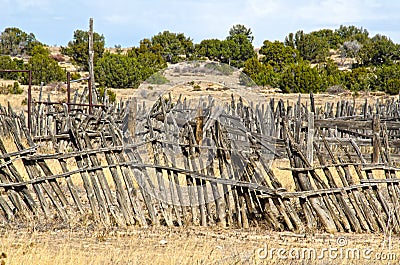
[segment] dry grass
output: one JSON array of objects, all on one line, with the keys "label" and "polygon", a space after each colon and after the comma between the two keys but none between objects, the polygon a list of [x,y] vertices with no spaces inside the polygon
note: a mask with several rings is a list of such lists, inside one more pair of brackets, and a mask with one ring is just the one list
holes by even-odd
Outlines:
[{"label": "dry grass", "polygon": [[[342,254],[342,258],[334,255],[322,255],[321,259],[305,256],[306,260],[290,259],[284,259],[277,254],[277,250],[271,252],[273,248],[289,251],[309,251],[312,247],[319,255],[325,248],[344,252],[358,249],[362,252],[367,249],[371,251],[369,257],[375,257],[376,252],[390,254],[391,263],[387,261],[373,260],[375,264],[396,264],[400,258],[400,241],[398,237],[389,240],[380,235],[362,235],[340,234],[336,235],[320,234],[303,236],[289,233],[274,233],[258,228],[250,230],[236,230],[230,229],[190,227],[169,229],[164,227],[154,227],[146,229],[114,230],[53,230],[44,232],[30,229],[10,230],[3,230],[0,239],[0,260],[8,264],[154,264],[357,264],[370,264],[372,260],[359,257]],[[338,240],[344,240],[348,244],[342,247],[338,244]],[[264,252],[268,253],[266,258]]]}]

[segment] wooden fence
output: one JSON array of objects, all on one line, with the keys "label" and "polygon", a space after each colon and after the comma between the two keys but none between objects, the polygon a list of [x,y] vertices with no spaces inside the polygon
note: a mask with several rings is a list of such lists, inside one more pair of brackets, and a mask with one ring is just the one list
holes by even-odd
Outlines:
[{"label": "wooden fence", "polygon": [[[241,227],[260,226],[279,231],[369,232],[388,231],[400,232],[400,180],[397,176],[399,160],[400,101],[394,99],[365,103],[358,106],[351,100],[315,107],[313,94],[291,105],[276,98],[255,106],[245,104],[241,98],[232,98],[229,103],[221,103],[210,97],[198,102],[191,102],[182,98],[174,99],[170,96],[161,97],[152,107],[138,104],[135,99],[95,109],[92,115],[81,108],[72,108],[69,112],[66,105],[60,107],[43,104],[34,107],[32,133],[28,133],[24,113],[15,113],[11,107],[0,109],[0,218],[5,222],[36,219],[42,222],[60,221],[68,225],[87,219],[109,226],[150,225],[182,226],[187,225],[217,225],[229,227]],[[272,159],[289,160],[288,166],[281,169],[288,173],[278,177],[270,166]],[[295,190],[285,190],[283,183],[285,179],[294,182]]]}]

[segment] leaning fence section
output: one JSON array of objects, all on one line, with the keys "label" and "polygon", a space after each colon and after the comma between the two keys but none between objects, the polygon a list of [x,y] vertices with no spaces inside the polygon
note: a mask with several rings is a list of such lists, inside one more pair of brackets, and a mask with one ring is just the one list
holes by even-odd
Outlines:
[{"label": "leaning fence section", "polygon": [[[389,230],[400,233],[399,142],[400,116],[398,99],[390,99],[356,105],[353,100],[315,106],[313,95],[300,97],[294,105],[278,99],[272,99],[258,105],[247,103],[241,98],[232,97],[229,101],[221,102],[209,97],[196,102],[164,94],[153,106],[138,104],[136,100],[94,108],[91,113],[75,106],[70,108],[66,105],[36,104],[32,116],[32,131],[29,132],[24,114],[14,112],[11,107],[1,107],[0,112],[0,218],[5,222],[36,219],[45,222],[56,219],[68,225],[87,220],[110,226],[151,225],[181,226],[188,225],[243,227],[260,226],[279,231],[377,232]],[[277,176],[271,162],[277,159],[289,162],[280,169],[287,173]],[[289,178],[294,184],[294,190],[286,190],[283,182]]]}]

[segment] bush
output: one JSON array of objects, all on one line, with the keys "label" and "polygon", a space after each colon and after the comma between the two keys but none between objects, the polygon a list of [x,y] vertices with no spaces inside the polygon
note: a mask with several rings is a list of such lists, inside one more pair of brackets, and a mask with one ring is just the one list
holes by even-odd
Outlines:
[{"label": "bush", "polygon": [[9,87],[4,85],[3,82],[0,86],[0,94],[6,94],[7,96],[9,89]]},{"label": "bush", "polygon": [[257,86],[255,82],[248,76],[242,72],[241,71],[239,78],[239,83],[244,86],[248,87]]},{"label": "bush", "polygon": [[100,95],[100,100],[103,104],[105,96],[104,98],[105,92],[109,100],[109,102],[114,103],[116,100],[116,93],[111,90],[112,89],[107,89],[104,87],[100,87],[98,90],[98,91]]},{"label": "bush", "polygon": [[11,94],[22,94],[24,90],[21,88],[18,82],[14,82],[14,84],[13,85],[9,84],[5,86],[3,83],[0,87],[0,94],[6,94],[4,95]]},{"label": "bush", "polygon": [[156,73],[152,75],[146,80],[148,82],[146,83],[160,85],[169,83],[169,80],[165,77],[159,72],[156,72]]},{"label": "bush", "polygon": [[13,86],[10,85],[9,93],[14,94],[22,94],[24,90],[21,88],[18,82],[14,82]]},{"label": "bush", "polygon": [[142,80],[141,81],[140,65],[137,59],[120,54],[114,54],[106,53],[103,57],[99,59],[95,67],[95,78],[98,83],[103,87],[122,88],[137,88]]},{"label": "bush", "polygon": [[83,77],[79,74],[81,73],[76,72],[72,72],[70,76],[71,80],[77,80],[81,78]]},{"label": "bush", "polygon": [[[4,56],[0,56],[0,69],[9,70],[17,70],[18,68],[16,61],[12,60],[12,59],[10,56],[6,55]],[[20,73],[14,72],[12,73],[0,72],[0,78],[11,80],[17,80]]]},{"label": "bush", "polygon": [[391,94],[389,95],[394,95],[399,94],[400,84],[400,79],[396,78],[392,78],[394,79],[390,79],[387,81],[387,85],[385,89],[385,92]]},{"label": "bush", "polygon": [[[42,81],[46,84],[55,81],[65,81],[66,77],[65,70],[61,68],[58,64],[54,59],[50,58],[48,54],[37,53],[33,55],[25,66],[25,69],[29,69],[33,71],[32,76],[32,84],[37,85],[41,84]],[[28,76],[26,73],[22,76],[24,77],[22,81],[23,84],[28,84]]]},{"label": "bush", "polygon": [[330,87],[325,91],[329,94],[334,95],[338,95],[338,94],[346,92],[347,90],[340,85],[334,85]]},{"label": "bush", "polygon": [[193,86],[193,91],[201,91],[201,89],[200,85],[197,84]]},{"label": "bush", "polygon": [[234,72],[234,68],[226,64],[220,63],[210,62],[212,63],[207,63],[204,67],[211,70],[219,72],[222,75],[230,75]]}]

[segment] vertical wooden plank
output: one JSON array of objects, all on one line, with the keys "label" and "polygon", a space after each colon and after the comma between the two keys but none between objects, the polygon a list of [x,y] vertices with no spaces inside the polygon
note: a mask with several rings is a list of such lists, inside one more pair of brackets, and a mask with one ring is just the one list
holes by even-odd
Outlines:
[{"label": "vertical wooden plank", "polygon": [[[89,201],[91,208],[94,220],[98,221],[100,217],[99,206],[98,202],[96,199],[96,195],[91,185],[90,180],[86,171],[82,171],[80,174],[82,179],[84,188],[86,192],[86,195]],[[74,144],[75,150],[82,151],[82,147],[76,136],[77,134],[73,132],[73,127],[70,127],[68,131],[69,133],[70,141]],[[84,158],[80,155],[78,155],[74,157],[74,158],[78,168],[84,168],[86,167],[86,163],[84,163]]]},{"label": "vertical wooden plank", "polygon": [[[193,179],[194,179],[190,174],[186,174],[186,183],[188,187],[188,193],[189,201],[191,209],[192,221],[195,225],[199,224],[197,209],[197,206],[198,202],[196,198],[196,192]],[[185,170],[189,171],[190,173],[189,154],[188,147],[186,147],[182,146],[182,150],[183,160]]]},{"label": "vertical wooden plank", "polygon": [[307,137],[307,159],[312,166],[313,164],[313,160],[314,156],[313,152],[314,150],[313,146],[314,140],[314,112],[309,112],[308,114],[308,118]]},{"label": "vertical wooden plank", "polygon": [[[69,176],[65,178],[67,185],[72,197],[76,207],[77,207],[78,211],[82,214],[84,213],[83,206],[78,194],[77,189],[73,183],[70,176]],[[69,172],[69,170],[67,166],[67,162],[63,158],[59,158],[57,159],[60,164],[63,173],[65,173]],[[51,140],[53,144],[53,148],[55,148],[56,152],[60,152],[59,147],[53,134],[51,134]]]},{"label": "vertical wooden plank", "polygon": [[[144,211],[141,206],[139,200],[138,196],[137,191],[133,182],[133,178],[129,166],[125,165],[127,161],[121,151],[117,152],[114,152],[115,157],[117,162],[120,166],[124,182],[127,190],[126,191],[132,208],[133,208],[140,223],[143,227],[147,227],[147,222]],[[138,180],[139,191],[141,192],[145,204],[148,209],[151,220],[156,224],[158,224],[153,204],[151,203],[151,199],[149,193],[146,188],[146,185],[144,181],[140,181],[142,172],[138,168],[131,169]],[[116,125],[112,125],[109,130],[111,137],[113,146],[118,146],[122,143],[113,129]],[[124,151],[128,157],[134,157],[130,162],[135,163],[136,159],[131,151],[133,151],[124,149]],[[132,156],[127,155],[131,154]]]},{"label": "vertical wooden plank", "polygon": [[[392,213],[391,217],[392,223],[394,227],[395,232],[400,232],[400,194],[399,183],[388,183],[387,186],[389,197],[392,202],[392,206],[390,212]],[[384,161],[388,166],[392,167],[394,166],[390,155],[390,151],[388,135],[386,123],[382,124],[383,139],[384,143],[383,156]],[[396,178],[396,172],[393,170],[385,170],[385,175],[387,179]]]},{"label": "vertical wooden plank", "polygon": [[[118,208],[114,206],[117,204],[114,203],[110,188],[107,181],[105,176],[103,170],[99,169],[97,169],[91,174],[95,173],[94,176],[97,176],[97,179],[100,185],[100,187],[99,192],[100,190],[103,195],[105,200],[105,206],[107,207],[108,211],[113,217],[116,222],[121,225],[122,225],[126,224],[121,219],[119,213],[116,211],[121,209]],[[95,154],[91,154],[89,155],[88,155],[90,162],[93,167],[98,167],[101,165],[100,164],[99,160]],[[93,147],[92,144],[86,132],[83,136],[84,141],[87,149],[92,151]]]},{"label": "vertical wooden plank", "polygon": [[[331,215],[327,212],[325,207],[322,201],[318,198],[309,198],[309,204],[316,213],[327,231],[332,233],[337,231],[336,225]],[[302,168],[304,166],[298,156],[293,156],[294,146],[296,144],[294,140],[291,136],[286,125],[287,121],[284,122],[285,125],[287,149],[291,163],[293,167],[298,167]],[[294,178],[298,179],[299,187],[303,190],[311,190],[313,189],[311,185],[310,181],[306,174],[299,172],[293,172]],[[307,209],[306,213],[306,217],[311,218],[308,220],[308,224],[311,229],[314,225],[314,219],[313,221],[311,215]],[[296,129],[297,134],[299,134],[301,130]]]},{"label": "vertical wooden plank", "polygon": [[[346,193],[344,191],[339,194],[334,195],[339,206],[337,209],[347,231],[351,231],[351,229],[356,232],[360,233],[362,230],[360,224],[358,220],[361,217],[356,217],[353,213],[352,209],[350,208],[345,199],[349,199]],[[323,167],[323,171],[327,179],[330,188],[336,188],[338,187],[331,172],[328,167]],[[316,143],[314,143],[314,147],[320,164],[321,166],[325,166],[326,164],[325,160],[318,147]],[[351,228],[349,225],[350,222]]]},{"label": "vertical wooden plank", "polygon": [[[14,164],[13,162],[12,164],[11,158],[4,158],[4,160],[7,164],[6,169],[3,174],[7,174],[9,182],[22,182],[23,180],[22,176],[20,174],[17,170]],[[34,199],[29,191],[27,186],[23,186],[25,187],[21,187],[21,189],[19,192],[24,202],[28,208],[29,209],[35,214],[37,213],[37,209],[38,207]],[[2,139],[0,137],[0,153],[4,155],[4,154],[8,154],[4,144]],[[4,123],[3,126],[4,128]]]},{"label": "vertical wooden plank", "polygon": [[[34,189],[37,195],[42,209],[46,217],[48,217],[51,215],[48,203],[45,198],[42,190],[43,189],[49,197],[53,204],[55,205],[61,216],[65,221],[66,217],[65,213],[61,207],[58,202],[47,187],[46,188],[46,183],[42,183],[38,184],[34,184]],[[24,148],[22,144],[16,128],[17,124],[14,119],[10,118],[6,118],[10,127],[10,130],[12,134],[14,142],[17,147],[19,151],[23,150]],[[30,179],[34,179],[36,177],[41,177],[35,166],[31,161],[22,158],[22,161]]]},{"label": "vertical wooden plank", "polygon": [[128,114],[128,131],[130,134],[132,138],[133,142],[136,142],[135,137],[136,139],[136,129],[137,111],[137,98],[135,97],[128,102],[129,113]]},{"label": "vertical wooden plank", "polygon": [[[296,211],[288,198],[272,198],[273,201],[279,212],[282,216],[285,222],[288,229],[292,231],[296,230],[299,232],[304,232],[305,228]],[[282,184],[278,181],[274,175],[274,173],[263,160],[260,156],[260,161],[266,174],[270,179],[271,184],[274,189],[278,190],[282,189]],[[263,186],[267,186],[266,182]]]},{"label": "vertical wooden plank", "polygon": [[[173,226],[173,223],[171,213],[171,209],[168,204],[166,195],[165,184],[162,170],[160,168],[156,168],[156,172],[158,187],[158,191],[160,196],[158,199],[160,203],[161,209],[161,211],[168,226]],[[153,138],[155,137],[152,124],[150,119],[151,118],[147,117],[147,124],[149,128],[149,135],[151,139],[154,139],[151,144],[152,148],[152,153],[155,165],[161,165],[160,157],[161,157],[160,151],[159,148],[159,143]]]},{"label": "vertical wooden plank", "polygon": [[[184,214],[185,212],[184,201],[178,176],[177,172],[173,170],[167,170],[169,181],[169,190],[171,194],[172,206],[174,210],[177,220],[178,225],[180,226],[183,224],[181,219],[181,215],[180,210]],[[174,134],[179,135],[179,128],[175,127],[176,122],[172,108],[173,101],[169,93],[168,104],[161,100],[161,106],[164,118],[164,128],[165,140],[172,143],[166,143],[167,146],[173,150],[175,145],[179,146],[179,140],[178,143],[174,143],[175,138],[171,136]],[[176,168],[175,153],[170,153],[168,157],[164,148],[164,144],[160,146],[163,156],[164,162],[165,164],[170,163],[172,167]],[[168,125],[171,121],[173,125]],[[167,108],[169,112],[167,115]]]},{"label": "vertical wooden plank", "polygon": [[[321,201],[324,204],[321,204],[321,208],[325,209],[330,218],[332,219],[335,224],[338,231],[342,231],[343,229],[342,222],[344,227],[347,231],[351,229],[350,228],[348,221],[344,215],[342,209],[337,204],[333,195],[321,196]],[[313,168],[309,173],[317,189],[328,189],[329,187],[318,175]],[[292,147],[295,152],[298,159],[302,162],[305,167],[312,168],[312,165],[307,161],[306,157],[300,149],[298,145],[293,145]],[[312,200],[314,198],[310,198],[311,203],[313,203]],[[337,211],[339,214],[337,217]]]},{"label": "vertical wooden plank", "polygon": [[376,115],[373,116],[372,125],[372,129],[373,135],[372,142],[373,146],[372,163],[379,163],[380,151],[380,135],[379,137],[380,131],[380,120],[378,116]]},{"label": "vertical wooden plank", "polygon": [[[89,57],[88,63],[90,82],[89,89],[93,90],[89,92],[89,104],[96,104],[97,102],[97,97],[90,97],[94,91],[94,95],[97,95],[96,90],[95,80],[94,67],[94,39],[93,22],[93,18],[89,18],[89,30],[88,34],[89,40],[89,54],[88,59]],[[91,115],[91,106],[89,106],[89,112]]]},{"label": "vertical wooden plank", "polygon": [[[375,218],[379,225],[382,230],[385,229],[385,224],[389,215],[389,211],[386,202],[381,193],[376,186],[372,186],[367,188],[363,190],[375,215]],[[354,149],[362,164],[367,164],[359,148],[353,139],[350,139],[350,142]],[[357,165],[356,164],[355,169],[360,180],[364,179],[364,178],[361,172],[361,166]],[[368,179],[373,179],[372,170],[366,170],[366,175]]]},{"label": "vertical wooden plank", "polygon": [[[23,204],[21,200],[18,192],[12,189],[8,188],[4,188],[4,192],[6,193],[9,200],[11,204],[8,208],[11,209],[11,213],[17,213],[17,211],[20,216],[27,216],[27,211],[29,211],[29,208],[28,208]],[[1,183],[5,184],[6,183],[10,183],[9,179],[11,179],[11,178],[7,172],[5,172],[1,167],[0,172],[0,179]],[[5,213],[7,213],[8,209],[5,209]],[[7,205],[8,205],[6,201],[5,201]]]},{"label": "vertical wooden plank", "polygon": [[[116,196],[119,207],[122,214],[125,220],[125,223],[129,225],[129,224],[133,224],[136,222],[131,214],[135,210],[130,211],[128,205],[128,199],[123,187],[121,180],[116,167],[114,159],[113,159],[111,151],[105,151],[104,153],[106,158],[107,164],[116,187]],[[104,133],[105,132],[101,132],[101,144],[103,148],[107,148],[108,146]]]},{"label": "vertical wooden plank", "polygon": [[[195,146],[197,140],[201,140],[203,136],[202,132],[198,134],[194,135],[193,131],[190,125],[188,126],[187,127],[187,131],[189,140],[189,144],[188,148],[189,152],[189,157],[190,165],[192,170],[197,173],[201,173],[196,163],[196,159],[195,158],[200,154],[199,153],[195,151],[195,149],[194,144]],[[204,196],[203,191],[204,193],[203,185],[205,185],[205,183],[199,179],[195,178],[196,187],[197,191],[197,199],[198,205],[200,212],[200,225],[205,226],[207,225],[206,209],[205,204]],[[196,137],[197,139],[194,138]]]},{"label": "vertical wooden plank", "polygon": [[[49,180],[48,182],[51,188],[54,192],[58,198],[60,202],[63,207],[63,208],[59,210],[63,212],[64,215],[64,209],[68,204],[67,200],[56,179],[52,179],[54,180]],[[43,173],[47,176],[52,176],[53,174],[50,169],[46,163],[43,159],[40,159],[35,161],[38,166],[42,169]],[[32,138],[27,129],[22,129],[22,131],[30,147],[32,147],[35,145]],[[37,171],[39,170],[35,170],[32,166],[32,170],[39,172]],[[52,133],[51,131],[50,134]]]},{"label": "vertical wooden plank", "polygon": [[[214,182],[211,181],[211,186],[215,204],[217,221],[222,227],[226,227],[226,217],[225,210],[226,212],[224,201],[223,203],[222,196],[219,192],[218,185]],[[211,176],[215,176],[214,169],[214,158],[209,152],[209,155],[207,165],[207,173]],[[216,149],[215,152],[217,153]]]},{"label": "vertical wooden plank", "polygon": [[11,208],[4,198],[0,195],[0,208],[4,211],[6,219],[8,220],[12,220],[14,216],[13,210]]},{"label": "vertical wooden plank", "polygon": [[[225,166],[224,164],[225,150],[223,150],[223,147],[222,140],[220,137],[220,133],[221,129],[218,121],[215,124],[215,131],[213,131],[213,139],[216,145],[217,149],[217,156],[219,173],[220,177],[224,176],[225,172],[224,171]],[[233,227],[234,225],[234,221],[233,214],[234,210],[232,205],[231,204],[230,197],[229,195],[230,191],[228,185],[223,184],[222,186],[224,195],[224,201],[225,201],[228,225]]]}]

